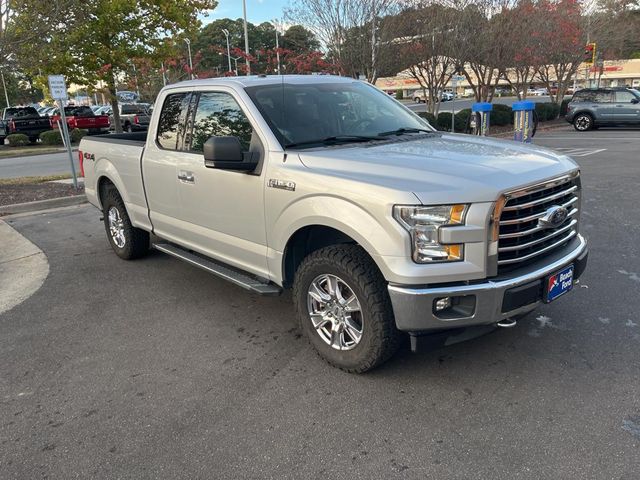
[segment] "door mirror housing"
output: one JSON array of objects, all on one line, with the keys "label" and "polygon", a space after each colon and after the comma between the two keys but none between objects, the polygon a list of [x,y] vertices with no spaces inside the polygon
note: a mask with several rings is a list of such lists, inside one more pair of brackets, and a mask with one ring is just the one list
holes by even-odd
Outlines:
[{"label": "door mirror housing", "polygon": [[636,97],[637,98],[632,99],[631,102],[632,104],[636,104],[640,103],[640,99]]},{"label": "door mirror housing", "polygon": [[255,170],[258,164],[257,156],[249,152],[243,154],[241,143],[239,138],[234,136],[212,136],[203,144],[203,154],[206,168],[212,168],[232,170],[251,171]]}]

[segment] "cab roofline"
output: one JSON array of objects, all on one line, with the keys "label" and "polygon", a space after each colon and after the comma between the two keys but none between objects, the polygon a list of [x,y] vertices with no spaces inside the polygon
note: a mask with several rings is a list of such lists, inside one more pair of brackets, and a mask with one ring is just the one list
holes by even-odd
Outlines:
[{"label": "cab roofline", "polygon": [[209,87],[222,86],[249,87],[253,86],[277,84],[283,83],[294,84],[313,84],[342,82],[346,83],[360,81],[353,78],[333,75],[253,75],[249,76],[225,77],[208,78],[184,81],[168,85],[162,89],[170,90],[175,88],[192,87],[201,87],[205,86]]}]

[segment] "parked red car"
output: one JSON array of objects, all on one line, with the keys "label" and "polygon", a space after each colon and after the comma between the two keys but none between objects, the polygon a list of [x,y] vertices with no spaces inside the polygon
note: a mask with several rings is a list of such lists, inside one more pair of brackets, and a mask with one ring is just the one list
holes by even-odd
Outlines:
[{"label": "parked red car", "polygon": [[[89,106],[66,106],[64,110],[68,127],[72,129],[76,128],[81,129],[86,129],[90,134],[109,133],[110,121],[108,115],[95,115]],[[59,109],[56,109],[50,117],[51,127],[57,129],[61,118]]]}]

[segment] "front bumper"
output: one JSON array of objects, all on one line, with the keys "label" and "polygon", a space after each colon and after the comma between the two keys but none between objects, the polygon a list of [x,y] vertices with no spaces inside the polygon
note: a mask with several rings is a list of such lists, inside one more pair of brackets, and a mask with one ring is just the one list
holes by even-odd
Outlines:
[{"label": "front bumper", "polygon": [[[542,289],[545,277],[560,270],[570,264],[574,264],[574,281],[580,276],[586,267],[588,252],[586,240],[579,234],[572,242],[560,251],[533,264],[528,266],[526,271],[515,271],[507,278],[498,277],[478,283],[470,283],[420,288],[392,285],[388,286],[395,317],[396,325],[399,330],[414,333],[428,333],[451,329],[482,325],[491,325],[505,319],[528,313],[542,303]],[[463,297],[469,300],[468,305],[474,299],[473,306],[463,315],[451,315],[447,318],[438,317],[434,310],[434,301],[444,297]]]}]

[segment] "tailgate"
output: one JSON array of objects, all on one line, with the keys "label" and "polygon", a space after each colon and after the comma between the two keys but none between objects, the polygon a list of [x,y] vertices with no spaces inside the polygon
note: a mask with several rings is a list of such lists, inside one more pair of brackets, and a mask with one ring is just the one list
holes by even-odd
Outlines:
[{"label": "tailgate", "polygon": [[99,116],[97,117],[76,117],[76,124],[78,128],[87,129],[104,128],[109,126],[109,122],[108,117]]}]

